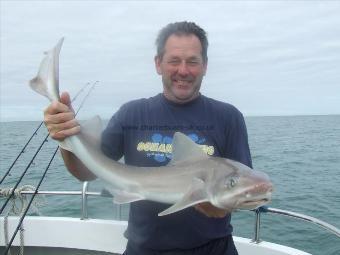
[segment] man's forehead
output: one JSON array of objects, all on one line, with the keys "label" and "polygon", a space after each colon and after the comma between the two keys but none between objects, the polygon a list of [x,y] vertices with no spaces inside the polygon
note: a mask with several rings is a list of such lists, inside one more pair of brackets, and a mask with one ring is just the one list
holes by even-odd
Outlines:
[{"label": "man's forehead", "polygon": [[180,35],[172,34],[167,40],[165,46],[165,54],[171,55],[178,54],[192,55],[194,58],[197,54],[201,56],[202,52],[202,48],[200,40],[194,34],[184,35]]}]

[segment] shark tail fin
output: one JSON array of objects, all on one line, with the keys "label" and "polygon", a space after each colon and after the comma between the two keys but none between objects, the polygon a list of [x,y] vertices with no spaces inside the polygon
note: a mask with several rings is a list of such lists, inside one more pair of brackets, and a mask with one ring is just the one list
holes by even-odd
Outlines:
[{"label": "shark tail fin", "polygon": [[55,47],[45,53],[45,55],[40,64],[39,70],[37,76],[31,80],[29,82],[30,87],[35,91],[40,94],[46,97],[51,101],[60,99],[59,92],[59,56],[60,52],[64,39],[65,38],[61,38]]},{"label": "shark tail fin", "polygon": [[37,76],[31,80],[30,80],[29,84],[32,89],[38,93],[46,97],[48,97],[47,87],[46,86],[44,82],[39,75]]}]

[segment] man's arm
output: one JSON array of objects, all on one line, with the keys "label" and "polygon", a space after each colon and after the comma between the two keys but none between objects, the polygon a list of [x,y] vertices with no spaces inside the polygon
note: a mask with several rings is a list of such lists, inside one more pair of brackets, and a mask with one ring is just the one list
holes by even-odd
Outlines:
[{"label": "man's arm", "polygon": [[[51,137],[56,140],[61,141],[66,138],[70,136],[74,135],[80,132],[80,124],[76,121],[74,112],[71,105],[71,101],[68,93],[62,93],[61,96],[60,102],[53,102],[45,109],[44,114],[44,122],[49,132]],[[85,166],[73,153],[61,148],[60,149],[65,165],[71,174],[75,176],[78,179],[82,181],[92,180],[96,178]]]},{"label": "man's arm", "polygon": [[96,179],[96,176],[91,172],[88,169],[72,152],[60,148],[60,149],[65,165],[70,173],[74,176],[81,181],[88,181]]},{"label": "man's arm", "polygon": [[[232,128],[228,131],[230,132],[228,142],[227,150],[229,158],[236,160],[251,167],[252,167],[252,163],[250,151],[248,141],[248,135],[245,122],[242,114],[239,112],[235,117],[234,122]],[[202,213],[208,217],[221,218],[225,217],[225,216],[230,213],[226,210],[216,207],[209,202],[206,202],[195,205],[195,209]]]}]

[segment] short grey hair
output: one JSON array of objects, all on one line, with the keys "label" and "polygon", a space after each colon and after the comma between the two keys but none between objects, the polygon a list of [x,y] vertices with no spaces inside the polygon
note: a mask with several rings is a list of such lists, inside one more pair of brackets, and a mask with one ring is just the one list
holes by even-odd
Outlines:
[{"label": "short grey hair", "polygon": [[195,35],[200,41],[202,48],[202,52],[201,52],[204,63],[207,63],[208,57],[207,58],[208,41],[206,32],[200,27],[193,22],[190,22],[185,21],[181,22],[177,22],[168,24],[168,25],[161,29],[156,40],[157,51],[157,55],[161,60],[163,56],[165,51],[165,45],[168,38],[172,35]]}]

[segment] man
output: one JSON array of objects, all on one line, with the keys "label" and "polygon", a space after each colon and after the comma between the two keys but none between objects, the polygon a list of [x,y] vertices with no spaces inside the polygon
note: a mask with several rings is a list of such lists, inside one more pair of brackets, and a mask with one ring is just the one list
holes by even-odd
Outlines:
[{"label": "man", "polygon": [[[108,156],[116,160],[123,156],[126,164],[149,167],[164,165],[168,163],[171,157],[170,145],[175,131],[181,131],[190,137],[204,149],[209,155],[230,158],[241,162],[251,167],[251,161],[245,124],[241,113],[231,105],[208,98],[200,94],[201,83],[206,72],[208,59],[207,54],[208,43],[205,31],[194,23],[190,22],[176,22],[168,25],[161,30],[156,41],[157,47],[157,54],[154,60],[157,73],[162,76],[163,92],[151,98],[135,100],[125,104],[113,116],[102,135],[102,150]],[[131,204],[127,233],[128,243],[125,255],[177,254],[200,254],[233,255],[237,254],[231,234],[230,215],[221,209],[215,207],[209,203],[203,203],[168,216],[160,217],[156,215],[170,205],[147,201],[138,201]],[[53,102],[45,111],[45,123],[52,137],[59,140],[79,132],[80,128],[74,117],[68,93],[62,93],[61,102]],[[90,180],[97,178],[71,153],[61,149],[65,164],[71,173],[81,180]]]}]

